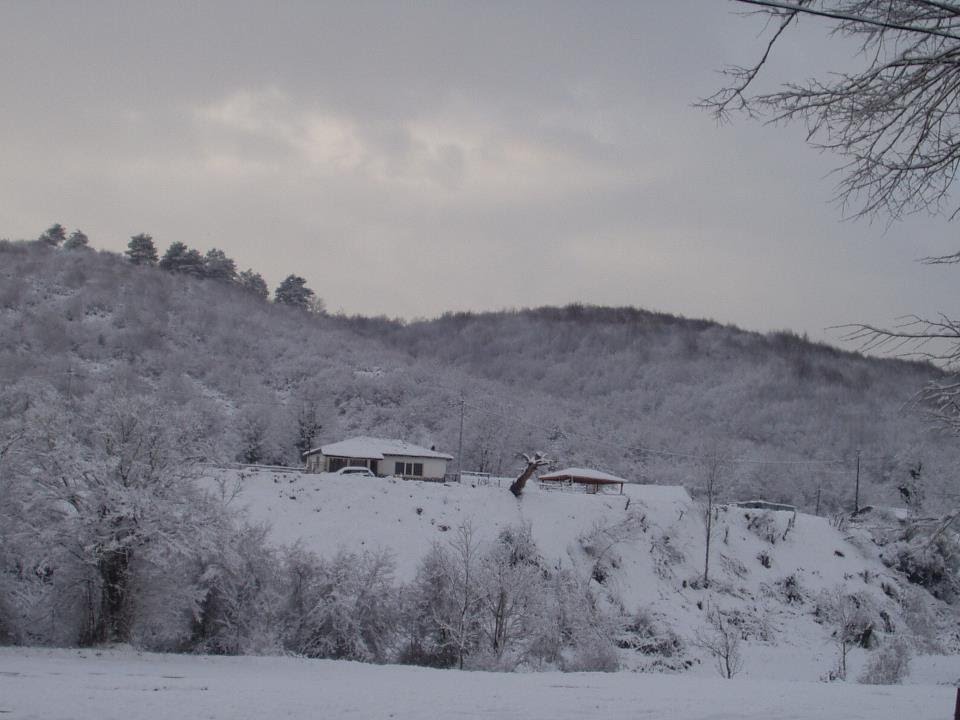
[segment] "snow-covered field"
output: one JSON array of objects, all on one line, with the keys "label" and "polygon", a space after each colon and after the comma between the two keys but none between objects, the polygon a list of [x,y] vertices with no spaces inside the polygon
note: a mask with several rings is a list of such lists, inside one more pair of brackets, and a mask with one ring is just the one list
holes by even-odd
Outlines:
[{"label": "snow-covered field", "polygon": [[[320,554],[386,548],[395,555],[397,581],[410,581],[432,541],[447,542],[460,524],[469,520],[487,540],[507,525],[528,524],[545,565],[570,567],[589,579],[597,562],[605,562],[603,581],[590,580],[596,594],[627,613],[643,610],[686,638],[691,668],[683,673],[637,673],[646,657],[623,649],[623,671],[616,673],[484,673],[279,657],[221,657],[141,653],[125,647],[94,650],[0,648],[0,717],[52,720],[319,718],[323,720],[385,718],[640,719],[938,720],[952,716],[960,668],[960,656],[914,657],[906,685],[868,686],[853,682],[869,656],[866,650],[851,651],[849,683],[817,682],[837,661],[829,626],[816,621],[817,594],[840,584],[896,614],[890,586],[903,583],[877,559],[879,550],[854,529],[840,531],[824,518],[781,512],[762,514],[736,507],[718,509],[712,559],[714,585],[708,590],[697,587],[704,553],[703,513],[681,487],[627,486],[625,496],[598,496],[530,490],[518,501],[504,488],[281,473],[224,471],[209,487],[226,495],[239,488],[231,503],[247,508],[251,520],[270,522],[276,544],[298,543]],[[744,614],[744,672],[732,680],[719,679],[711,663],[689,641],[710,602]]]},{"label": "snow-covered field", "polygon": [[500,674],[268,657],[217,657],[143,654],[130,650],[57,650],[0,648],[0,714],[19,720],[180,720],[184,718],[255,720],[287,718],[420,720],[428,718],[554,720],[682,719],[799,720],[945,720],[953,715],[955,689],[946,685],[871,686],[809,682],[784,682],[625,673],[603,674]]}]

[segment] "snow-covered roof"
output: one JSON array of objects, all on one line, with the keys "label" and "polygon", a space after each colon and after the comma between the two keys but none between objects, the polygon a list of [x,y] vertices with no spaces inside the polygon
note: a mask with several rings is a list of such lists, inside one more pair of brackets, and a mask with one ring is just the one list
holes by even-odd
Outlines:
[{"label": "snow-covered roof", "polygon": [[625,479],[600,471],[592,469],[571,467],[545,474],[539,476],[541,480],[560,480],[570,478],[575,480],[626,483]]},{"label": "snow-covered roof", "polygon": [[326,456],[363,459],[373,459],[380,460],[387,456],[395,456],[444,459],[449,460],[454,458],[450,455],[432,450],[398,439],[388,439],[363,436],[325,445],[310,450],[304,455],[311,455],[319,452]]}]

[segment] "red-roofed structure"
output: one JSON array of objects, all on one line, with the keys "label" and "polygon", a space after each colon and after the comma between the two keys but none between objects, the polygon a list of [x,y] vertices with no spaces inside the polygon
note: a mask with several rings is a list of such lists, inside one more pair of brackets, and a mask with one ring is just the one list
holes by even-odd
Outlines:
[{"label": "red-roofed structure", "polygon": [[566,468],[564,469],[541,475],[539,479],[541,487],[548,488],[578,487],[590,494],[606,492],[607,488],[618,488],[619,494],[623,494],[623,486],[627,481],[616,476],[596,470],[584,468]]}]

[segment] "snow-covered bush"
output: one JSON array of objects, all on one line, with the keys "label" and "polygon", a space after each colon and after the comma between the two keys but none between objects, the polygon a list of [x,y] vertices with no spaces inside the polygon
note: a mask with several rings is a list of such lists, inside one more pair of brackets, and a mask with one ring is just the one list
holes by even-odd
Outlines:
[{"label": "snow-covered bush", "polygon": [[357,554],[342,550],[330,559],[319,559],[310,554],[294,551],[286,561],[286,607],[283,614],[284,642],[288,650],[305,656],[373,662],[384,662],[393,658],[400,614],[399,599],[393,583],[394,560],[386,551]]},{"label": "snow-covered bush", "polygon": [[129,641],[133,646],[155,651],[172,652],[193,648],[194,620],[200,610],[200,601],[204,595],[204,589],[194,576],[196,566],[193,562],[185,560],[168,566],[156,567],[148,565],[138,568],[131,581],[131,591],[136,598],[132,612]]},{"label": "snow-covered bush", "polygon": [[276,552],[265,543],[267,529],[263,526],[244,526],[237,529],[218,551],[202,561],[196,581],[200,597],[191,640],[192,647],[205,652],[221,654],[272,653],[280,649],[280,633],[276,613],[281,601],[278,571],[279,564]]},{"label": "snow-covered bush", "polygon": [[403,662],[440,667],[460,666],[487,670],[511,670],[518,667],[593,670],[609,670],[617,664],[613,639],[617,631],[611,615],[600,611],[587,583],[568,568],[544,568],[527,526],[505,527],[492,542],[481,544],[471,524],[461,525],[449,543],[435,543],[422,560],[415,580],[405,588],[398,659]]},{"label": "snow-covered bush", "polygon": [[747,528],[762,540],[773,545],[780,539],[781,533],[777,524],[776,518],[772,512],[766,511],[763,512],[748,514]]},{"label": "snow-covered bush", "polygon": [[913,587],[906,587],[903,591],[901,601],[901,613],[905,624],[910,631],[918,649],[930,654],[938,654],[944,651],[940,629],[940,622],[935,613],[933,607],[934,602],[928,593],[921,589]]},{"label": "snow-covered bush", "polygon": [[480,618],[482,609],[482,599],[479,582],[481,554],[482,548],[472,524],[467,522],[458,527],[451,540],[447,544],[434,543],[420,564],[416,579],[406,590],[403,608],[403,636],[400,654],[402,661],[433,666],[465,666],[466,660],[478,652],[481,640]]},{"label": "snow-covered bush", "polygon": [[885,685],[898,684],[909,675],[909,665],[911,654],[908,644],[902,638],[894,638],[884,643],[879,649],[874,652],[859,678],[858,682],[865,684]]},{"label": "snow-covered bush", "polygon": [[[479,597],[475,583],[477,549],[470,533],[466,547],[460,546],[460,554],[454,551],[458,546],[456,540],[452,548],[435,542],[420,563],[416,577],[405,589],[401,614],[402,634],[399,662],[434,667],[455,667],[465,655],[473,653],[480,639],[477,619],[479,608]],[[464,539],[461,531],[459,539]]]},{"label": "snow-covered bush", "polygon": [[13,606],[8,597],[11,589],[9,583],[5,582],[4,573],[0,573],[0,645],[11,645],[17,643],[19,639],[19,629]]},{"label": "snow-covered bush", "polygon": [[671,577],[674,573],[676,568],[686,559],[682,550],[673,543],[669,534],[665,533],[651,540],[650,550],[655,571],[661,578]]},{"label": "snow-covered bush", "polygon": [[94,580],[80,565],[60,556],[54,550],[50,558],[52,565],[40,562],[25,562],[22,557],[12,568],[8,565],[0,575],[0,644],[61,645],[75,645],[81,641],[90,622],[90,610],[94,601],[91,590]]},{"label": "snow-covered bush", "polygon": [[569,672],[614,672],[619,669],[620,663],[615,646],[605,637],[596,636],[584,638],[573,647],[564,662],[562,669]]},{"label": "snow-covered bush", "polygon": [[941,532],[933,537],[915,528],[909,528],[903,539],[884,551],[885,561],[889,562],[911,582],[922,587],[935,597],[951,604],[960,599],[960,546],[947,532]]},{"label": "snow-covered bush", "polygon": [[530,629],[539,613],[544,575],[540,565],[539,553],[528,526],[509,526],[501,530],[495,541],[491,543],[481,558],[478,585],[480,604],[479,623],[482,639],[481,650],[493,655],[483,666],[500,668],[518,662],[526,652],[525,644]]},{"label": "snow-covered bush", "polygon": [[737,629],[742,640],[756,640],[767,642],[773,639],[774,632],[770,622],[769,613],[766,608],[745,607],[730,610],[725,613],[727,621],[732,627]]},{"label": "snow-covered bush", "polygon": [[663,658],[673,658],[682,654],[684,650],[684,644],[680,637],[668,626],[658,619],[646,608],[640,608],[624,626],[617,642],[618,646],[623,649],[630,649],[645,655]]},{"label": "snow-covered bush", "polygon": [[777,581],[776,585],[786,603],[790,604],[797,603],[804,603],[804,591],[796,575],[792,574]]},{"label": "snow-covered bush", "polygon": [[613,522],[607,521],[596,521],[589,531],[583,533],[578,537],[578,541],[583,550],[593,561],[591,576],[597,583],[604,584],[614,569],[620,565],[620,559],[617,553],[617,546],[648,531],[646,515],[641,510],[631,510],[621,519]]},{"label": "snow-covered bush", "polygon": [[589,586],[570,569],[554,567],[542,581],[541,601],[537,607],[537,614],[531,624],[531,638],[526,650],[527,663],[534,662],[538,666],[556,667],[564,671],[611,671],[619,666],[615,641],[620,629],[619,617],[612,612],[601,609]]}]

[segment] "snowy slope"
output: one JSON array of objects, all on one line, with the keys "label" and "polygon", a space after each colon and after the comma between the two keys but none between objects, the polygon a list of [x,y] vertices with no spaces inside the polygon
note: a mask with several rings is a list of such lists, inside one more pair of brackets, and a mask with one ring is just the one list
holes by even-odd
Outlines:
[{"label": "snowy slope", "polygon": [[629,498],[633,512],[643,503],[648,503],[664,517],[676,517],[683,511],[689,512],[690,498],[682,487],[628,486],[624,496],[588,496],[580,494],[542,491],[530,484],[523,498],[518,500],[504,488],[398,480],[393,478],[345,478],[330,474],[287,474],[258,471],[243,474],[241,491],[235,501],[245,507],[251,520],[271,524],[273,540],[279,544],[300,543],[322,555],[333,553],[341,546],[353,549],[388,549],[395,554],[398,580],[412,580],[420,559],[432,542],[449,540],[449,532],[464,522],[471,521],[482,538],[493,539],[501,528],[528,522],[545,561],[569,563],[579,534],[589,530],[597,523],[621,522],[628,514],[624,509]]},{"label": "snowy slope", "polygon": [[[459,524],[470,522],[483,539],[493,539],[504,526],[529,524],[545,566],[575,568],[582,578],[591,578],[597,594],[629,615],[641,610],[688,640],[704,622],[704,609],[710,605],[740,613],[747,640],[745,672],[756,677],[819,679],[836,660],[829,627],[817,619],[818,598],[838,585],[867,599],[876,613],[884,612],[898,628],[903,626],[897,601],[903,584],[869,549],[865,552],[824,518],[786,512],[767,512],[724,505],[716,510],[711,558],[711,588],[701,588],[705,548],[703,512],[682,487],[627,485],[623,495],[592,495],[542,490],[533,485],[518,500],[504,488],[382,479],[258,472],[241,475],[225,470],[223,476],[239,483],[240,491],[233,502],[245,507],[251,520],[269,522],[276,544],[298,543],[324,556],[342,547],[353,550],[386,548],[394,554],[398,581],[412,580],[420,560],[433,542],[449,542]],[[865,651],[854,651],[851,663],[855,670],[864,660]],[[713,674],[711,662],[694,665],[694,672]],[[642,666],[642,659],[626,657],[626,665]],[[689,650],[696,663],[697,650]]]}]

